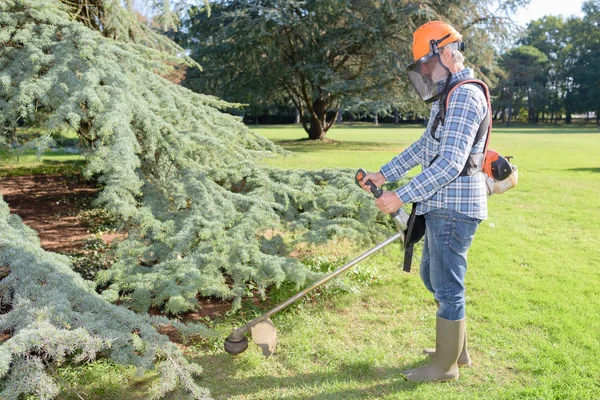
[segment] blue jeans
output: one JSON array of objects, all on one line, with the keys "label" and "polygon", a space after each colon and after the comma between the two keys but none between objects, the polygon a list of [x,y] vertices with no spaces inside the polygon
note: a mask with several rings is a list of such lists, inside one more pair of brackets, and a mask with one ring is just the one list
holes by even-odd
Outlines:
[{"label": "blue jeans", "polygon": [[425,214],[426,224],[426,230],[420,274],[426,288],[433,293],[434,297],[440,304],[437,314],[441,318],[454,321],[463,319],[465,315],[465,289],[464,282],[467,266],[467,253],[481,220],[472,218],[452,210],[438,209]]}]

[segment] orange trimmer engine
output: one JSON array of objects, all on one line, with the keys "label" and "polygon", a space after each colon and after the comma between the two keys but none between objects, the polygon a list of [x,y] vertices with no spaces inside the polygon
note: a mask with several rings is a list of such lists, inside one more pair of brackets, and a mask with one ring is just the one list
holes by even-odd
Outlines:
[{"label": "orange trimmer engine", "polygon": [[497,152],[493,150],[487,150],[483,167],[483,172],[497,181],[502,181],[506,179],[513,171],[511,163]]},{"label": "orange trimmer engine", "polygon": [[482,169],[486,176],[486,183],[488,195],[500,194],[516,186],[518,182],[518,170],[516,165],[510,163],[510,156],[504,157],[494,150],[487,150]]}]

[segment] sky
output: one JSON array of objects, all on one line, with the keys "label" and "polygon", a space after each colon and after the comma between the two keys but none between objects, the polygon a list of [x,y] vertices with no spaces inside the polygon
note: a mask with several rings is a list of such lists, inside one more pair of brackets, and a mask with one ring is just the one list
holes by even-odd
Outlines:
[{"label": "sky", "polygon": [[515,21],[520,25],[525,26],[532,20],[538,19],[546,15],[562,15],[563,17],[567,17],[573,15],[580,17],[584,15],[581,12],[581,6],[585,0],[531,0],[530,4],[525,8],[520,10],[515,16]]}]

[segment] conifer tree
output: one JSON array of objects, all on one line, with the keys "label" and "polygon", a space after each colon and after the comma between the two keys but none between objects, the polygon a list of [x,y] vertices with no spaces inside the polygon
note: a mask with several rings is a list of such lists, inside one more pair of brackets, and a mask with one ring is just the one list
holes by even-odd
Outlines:
[{"label": "conifer tree", "polygon": [[[9,0],[0,2],[0,125],[11,129],[20,121],[40,121],[47,133],[69,126],[89,145],[87,174],[97,176],[102,186],[97,202],[123,221],[128,237],[118,246],[116,265],[101,275],[102,297],[94,293],[92,286],[71,271],[65,258],[42,250],[34,234],[0,202],[0,263],[11,271],[0,283],[3,304],[11,310],[0,317],[0,327],[12,334],[0,347],[0,372],[5,398],[17,398],[20,393],[35,393],[41,398],[52,398],[58,389],[44,368],[71,358],[78,362],[104,354],[119,362],[148,367],[159,358],[162,378],[154,393],[158,397],[180,384],[199,399],[208,395],[191,380],[200,367],[187,363],[178,351],[151,327],[158,322],[105,302],[118,300],[141,313],[153,305],[175,315],[195,307],[198,294],[232,300],[237,308],[242,297],[255,285],[263,294],[266,288],[289,280],[300,285],[312,275],[300,262],[288,256],[290,243],[272,232],[292,232],[296,240],[322,242],[339,235],[367,242],[386,229],[371,223],[378,215],[371,198],[353,184],[352,170],[286,171],[261,166],[260,159],[284,151],[246,128],[237,118],[219,111],[234,105],[176,86],[160,75],[168,72],[168,61],[187,62],[174,51],[165,52],[161,45],[154,49],[127,36],[109,36],[90,28],[58,0]],[[135,19],[118,18],[105,21],[131,21]],[[129,12],[124,9],[112,8],[113,12]]]},{"label": "conifer tree", "polygon": [[[46,370],[50,364],[60,365],[68,361],[73,363],[93,360],[100,356],[107,356],[120,363],[133,365],[142,369],[151,368],[157,359],[161,377],[151,389],[152,398],[158,398],[178,386],[185,387],[195,399],[209,399],[207,390],[200,388],[194,383],[193,376],[202,372],[200,367],[187,361],[177,347],[154,329],[157,324],[173,323],[164,318],[139,315],[122,307],[110,304],[94,291],[94,284],[84,280],[69,268],[69,259],[65,256],[44,251],[40,246],[36,233],[22,223],[18,216],[9,214],[8,204],[0,200],[0,265],[10,273],[0,281],[0,301],[2,308],[0,319],[0,330],[12,334],[0,346],[0,399],[17,399],[24,394],[32,394],[41,399],[52,399],[58,394],[59,387]],[[199,326],[189,333],[208,335],[211,334]]]},{"label": "conifer tree", "polygon": [[300,263],[269,247],[263,234],[267,229],[281,227],[301,233],[303,239],[323,240],[338,233],[359,235],[362,221],[372,220],[376,212],[369,197],[356,187],[347,171],[290,172],[260,167],[257,158],[283,151],[250,131],[235,118],[217,110],[230,105],[215,98],[197,94],[171,83],[155,72],[164,69],[163,54],[132,44],[108,40],[68,18],[56,1],[10,1],[16,9],[6,16],[7,45],[2,49],[0,81],[2,86],[0,109],[4,121],[11,122],[21,118],[34,118],[39,109],[44,109],[46,129],[53,130],[68,124],[94,146],[89,156],[88,173],[98,175],[103,187],[97,201],[128,224],[128,236],[118,250],[119,261],[101,277],[101,283],[112,285],[103,295],[116,301],[116,293],[131,295],[131,305],[140,312],[151,306],[165,306],[167,311],[175,314],[194,308],[197,294],[239,301],[247,291],[246,285],[252,281],[260,290],[288,279],[302,284],[307,272]]}]

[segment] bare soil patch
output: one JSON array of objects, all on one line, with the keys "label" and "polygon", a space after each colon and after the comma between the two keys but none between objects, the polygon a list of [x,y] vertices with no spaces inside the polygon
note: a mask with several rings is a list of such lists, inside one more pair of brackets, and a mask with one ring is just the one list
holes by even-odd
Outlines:
[{"label": "bare soil patch", "polygon": [[[36,231],[40,239],[42,248],[53,252],[70,253],[80,250],[84,240],[92,235],[89,229],[78,219],[78,215],[81,210],[89,207],[98,189],[85,182],[77,182],[60,175],[29,175],[27,176],[6,177],[0,178],[0,192],[10,208],[12,213],[19,215],[24,223]],[[106,236],[104,240],[112,240],[111,234]]]},{"label": "bare soil patch", "polygon": [[[93,236],[89,226],[84,223],[78,215],[83,211],[89,209],[99,189],[91,184],[60,175],[46,174],[44,175],[32,175],[0,178],[0,192],[3,198],[8,204],[12,213],[20,216],[24,223],[37,232],[42,246],[45,250],[66,254],[85,253],[85,240]],[[231,304],[218,299],[206,298],[199,298],[199,309],[179,317],[183,320],[198,322],[207,317],[212,319],[222,317],[231,309]],[[123,234],[105,233],[101,235],[104,242],[109,243],[118,238],[122,238]],[[173,339],[175,339],[175,329],[166,325],[162,330]],[[151,314],[160,314],[159,310],[151,310]],[[8,273],[0,270],[0,278]],[[3,336],[0,331],[0,343]]]}]

